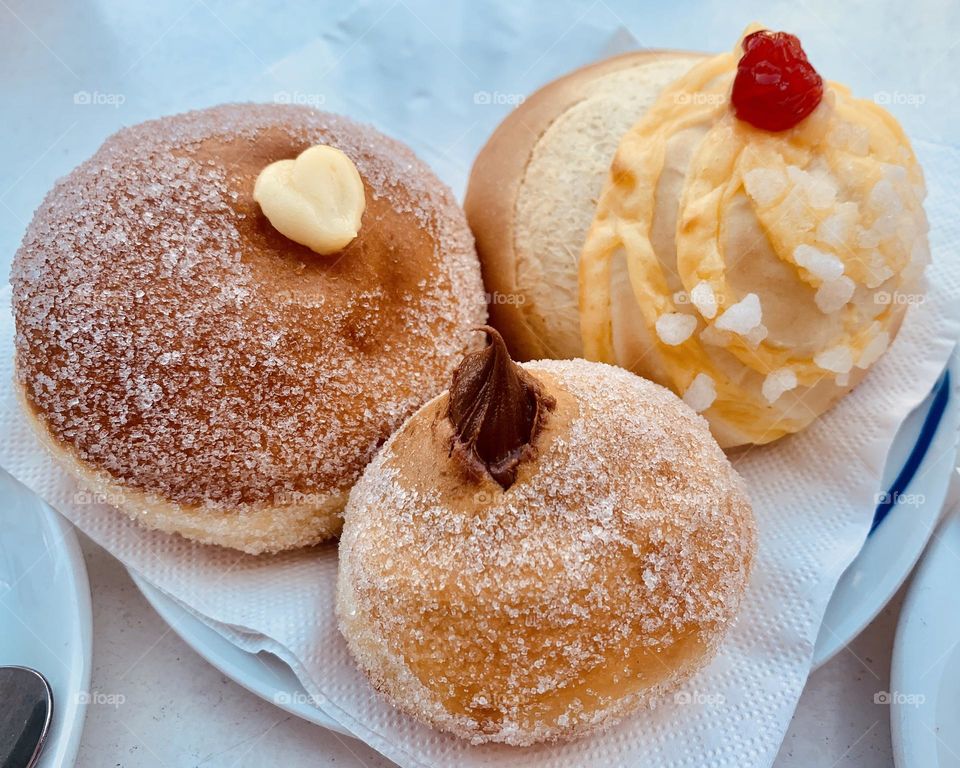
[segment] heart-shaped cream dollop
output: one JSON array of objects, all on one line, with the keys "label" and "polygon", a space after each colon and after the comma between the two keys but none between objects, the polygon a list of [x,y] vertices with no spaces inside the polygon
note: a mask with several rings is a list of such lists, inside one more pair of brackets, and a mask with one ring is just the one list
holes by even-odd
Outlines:
[{"label": "heart-shaped cream dollop", "polygon": [[274,162],[264,168],[256,180],[253,196],[274,228],[290,239],[324,255],[335,253],[349,245],[358,235],[366,203],[363,182],[356,167],[349,157],[340,150],[327,145],[315,145],[305,150],[295,159],[287,159]]}]

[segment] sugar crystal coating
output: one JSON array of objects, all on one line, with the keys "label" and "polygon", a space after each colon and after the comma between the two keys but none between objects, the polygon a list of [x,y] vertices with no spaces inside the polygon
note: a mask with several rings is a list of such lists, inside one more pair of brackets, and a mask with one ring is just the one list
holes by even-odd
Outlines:
[{"label": "sugar crystal coating", "polygon": [[886,350],[890,342],[890,334],[884,331],[874,336],[864,349],[856,363],[857,367],[865,369],[872,365]]},{"label": "sugar crystal coating", "polygon": [[721,330],[728,331],[746,336],[759,327],[762,321],[762,307],[758,296],[754,293],[748,293],[743,299],[727,308],[715,321],[715,327]]},{"label": "sugar crystal coating", "polygon": [[798,385],[798,381],[795,372],[788,368],[782,368],[770,372],[765,378],[762,387],[762,393],[766,401],[771,404],[775,402],[786,392],[795,389]]},{"label": "sugar crystal coating", "polygon": [[707,374],[703,373],[699,373],[694,378],[690,385],[684,393],[683,399],[695,412],[700,413],[704,411],[711,406],[716,399],[717,394],[714,379]]},{"label": "sugar crystal coating", "polygon": [[828,314],[839,311],[850,301],[854,294],[856,286],[852,280],[844,275],[834,279],[823,282],[815,293],[815,303],[822,313]]},{"label": "sugar crystal coating", "polygon": [[675,346],[687,340],[693,333],[697,325],[697,320],[695,316],[681,313],[667,313],[658,318],[656,325],[656,332],[662,342],[671,346]]},{"label": "sugar crystal coating", "polygon": [[[12,277],[16,323],[17,376],[28,402],[52,436],[87,465],[122,484],[176,504],[228,511],[274,506],[346,492],[381,442],[418,406],[441,389],[470,341],[469,329],[485,319],[481,281],[469,229],[452,195],[407,148],[369,127],[306,108],[274,105],[230,105],[152,121],[120,131],[49,193],[29,227],[14,262]],[[271,229],[252,199],[253,180],[264,165],[318,143],[336,145],[354,161],[365,183],[369,203],[360,237],[338,256],[320,258]]]},{"label": "sugar crystal coating", "polygon": [[853,366],[853,354],[851,348],[845,345],[839,345],[825,350],[814,356],[814,363],[824,370],[840,374],[847,374]]},{"label": "sugar crystal coating", "polygon": [[451,471],[442,419],[443,395],[412,417],[375,458],[351,493],[340,550],[338,617],[352,653],[373,684],[405,712],[475,742],[494,741],[520,745],[574,737],[609,726],[641,704],[650,704],[690,675],[711,656],[736,611],[749,573],[756,532],[743,484],[711,436],[704,421],[664,388],[610,366],[574,360],[525,364],[559,401],[545,425],[538,457],[505,493],[495,483],[470,485]]},{"label": "sugar crystal coating", "polygon": [[713,319],[716,315],[718,306],[716,296],[709,282],[705,281],[700,281],[692,290],[690,296],[691,301],[703,317],[707,319]]},{"label": "sugar crystal coating", "polygon": [[[849,371],[879,330],[895,335],[909,304],[922,295],[921,276],[928,257],[923,175],[904,132],[893,117],[874,102],[857,98],[841,84],[826,84],[821,103],[789,131],[741,120],[736,95],[741,60],[736,51],[705,59],[667,87],[620,141],[580,254],[578,310],[584,354],[587,358],[615,362],[682,395],[698,373],[708,374],[716,381],[717,402],[706,414],[721,445],[763,444],[802,430],[862,380],[863,370]],[[688,301],[708,323],[679,347],[664,330],[662,318]],[[798,378],[796,395],[786,398],[772,382],[762,391],[769,372],[788,366]],[[776,72],[766,71],[763,86],[778,89]],[[620,263],[626,262],[629,292],[621,288]]]},{"label": "sugar crystal coating", "polygon": [[796,247],[793,255],[796,263],[807,270],[815,277],[822,281],[828,281],[838,279],[844,272],[844,263],[834,255],[805,244]]},{"label": "sugar crystal coating", "polygon": [[748,195],[761,205],[771,205],[787,190],[787,180],[779,170],[774,168],[755,168],[744,174],[744,184]]}]

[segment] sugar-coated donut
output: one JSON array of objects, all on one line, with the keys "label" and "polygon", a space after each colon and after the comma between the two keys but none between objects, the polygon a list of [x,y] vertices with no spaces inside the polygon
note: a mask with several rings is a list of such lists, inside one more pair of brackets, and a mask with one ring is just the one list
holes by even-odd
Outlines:
[{"label": "sugar-coated donut", "polygon": [[[483,293],[472,237],[453,195],[408,148],[374,130],[344,118],[297,106],[228,105],[156,120],[122,130],[54,188],[38,210],[15,257],[12,276],[16,330],[17,379],[26,411],[41,438],[88,489],[109,492],[108,499],[146,526],[256,554],[312,544],[337,534],[348,491],[378,447],[413,411],[443,388],[454,366],[472,342],[468,329],[485,320]],[[253,199],[254,182],[263,168],[320,143],[340,149],[359,170],[367,200],[358,237],[339,253],[319,255],[274,230]]]},{"label": "sugar-coated donut", "polygon": [[[433,726],[473,741],[519,745],[573,738],[607,726],[682,682],[711,658],[737,610],[749,576],[755,544],[755,524],[743,483],[709,432],[706,422],[666,389],[615,367],[581,360],[526,363],[513,378],[503,372],[510,361],[502,340],[492,331],[493,342],[450,389],[424,406],[387,442],[350,494],[340,546],[337,616],[351,652],[372,683],[399,709]],[[476,406],[457,405],[457,390]]]}]

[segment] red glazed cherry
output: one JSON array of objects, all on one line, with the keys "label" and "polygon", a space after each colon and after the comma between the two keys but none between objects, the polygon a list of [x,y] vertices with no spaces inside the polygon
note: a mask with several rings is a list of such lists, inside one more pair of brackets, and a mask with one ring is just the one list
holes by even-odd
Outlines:
[{"label": "red glazed cherry", "polygon": [[795,126],[813,111],[820,102],[823,94],[823,80],[809,62],[796,36],[787,33],[762,30],[748,35],[743,42],[744,55],[740,59],[731,97],[736,116],[758,128],[770,131],[783,131]]}]

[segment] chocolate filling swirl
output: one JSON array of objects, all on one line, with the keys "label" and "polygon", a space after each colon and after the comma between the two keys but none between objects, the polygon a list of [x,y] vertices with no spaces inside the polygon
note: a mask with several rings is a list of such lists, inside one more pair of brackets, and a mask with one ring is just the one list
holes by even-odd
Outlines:
[{"label": "chocolate filling swirl", "polygon": [[483,350],[466,355],[454,372],[450,388],[447,415],[455,430],[450,452],[473,477],[486,472],[506,490],[514,483],[520,463],[535,457],[534,441],[541,428],[546,411],[555,408],[556,400],[544,391],[540,382],[511,359],[502,337],[492,326],[478,328],[487,334],[489,343]]}]

